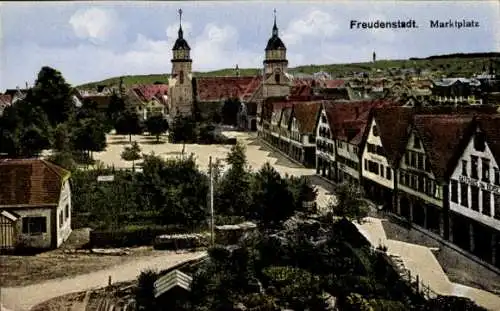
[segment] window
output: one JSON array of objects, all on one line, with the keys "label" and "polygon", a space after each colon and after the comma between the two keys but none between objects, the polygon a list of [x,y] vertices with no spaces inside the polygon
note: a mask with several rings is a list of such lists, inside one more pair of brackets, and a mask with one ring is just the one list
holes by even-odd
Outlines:
[{"label": "window", "polygon": [[420,149],[420,142],[418,138],[419,137],[414,136],[413,144],[413,148],[416,149]]},{"label": "window", "polygon": [[378,127],[375,125],[373,127],[373,136],[378,137],[379,135]]},{"label": "window", "polygon": [[482,180],[486,182],[489,182],[490,178],[489,174],[490,168],[490,162],[488,159],[482,158]]},{"label": "window", "polygon": [[416,167],[416,153],[412,152],[410,152],[410,163],[411,167]]},{"label": "window", "polygon": [[22,227],[22,232],[26,234],[40,234],[45,233],[47,232],[46,217],[24,217],[26,218],[22,218],[23,222],[22,224],[23,228]]},{"label": "window", "polygon": [[486,190],[482,190],[482,213],[485,215],[490,216],[491,214],[491,194],[490,192]]},{"label": "window", "polygon": [[419,153],[417,155],[417,168],[421,170],[425,169],[424,168],[424,158],[423,154]]},{"label": "window", "polygon": [[451,180],[451,202],[458,203],[458,182],[455,180]]},{"label": "window", "polygon": [[431,171],[431,167],[430,162],[428,157],[425,157],[425,171],[430,173]]},{"label": "window", "polygon": [[483,152],[485,149],[485,137],[484,133],[478,132],[474,135],[474,149],[478,151]]},{"label": "window", "polygon": [[471,209],[475,211],[479,211],[479,188],[475,186],[471,186]]},{"label": "window", "polygon": [[498,168],[495,168],[494,171],[494,184],[496,185],[500,185],[500,173]]},{"label": "window", "polygon": [[399,181],[402,185],[406,185],[406,180],[404,172],[400,172],[399,177],[400,180]]},{"label": "window", "polygon": [[478,179],[478,157],[476,156],[471,156],[471,178]]},{"label": "window", "polygon": [[392,178],[392,174],[391,169],[390,167],[386,167],[386,178],[389,180],[393,179]]},{"label": "window", "polygon": [[322,115],[321,118],[322,123],[325,123],[326,125],[327,121],[326,116],[324,115]]},{"label": "window", "polygon": [[494,194],[494,218],[499,219],[500,219],[500,195],[498,194]]},{"label": "window", "polygon": [[182,70],[179,72],[179,83],[182,84],[184,83],[184,74]]},{"label": "window", "polygon": [[281,77],[279,73],[276,73],[275,76],[275,80],[277,84],[280,84],[280,77]]},{"label": "window", "polygon": [[63,224],[64,220],[63,210],[61,210],[59,214],[59,228],[61,228]]},{"label": "window", "polygon": [[417,190],[421,192],[425,192],[424,181],[424,177],[420,175],[417,178],[418,181]]},{"label": "window", "polygon": [[364,169],[367,170],[368,170],[368,160],[365,159],[364,162]]},{"label": "window", "polygon": [[408,183],[410,188],[414,188],[415,182],[414,183],[414,178],[413,178],[414,176],[410,174],[406,175],[408,176],[407,178],[409,179],[409,183]]},{"label": "window", "polygon": [[379,173],[379,165],[376,163],[372,161],[368,160],[368,171],[370,171],[370,172],[378,175]]},{"label": "window", "polygon": [[67,219],[68,219],[70,215],[69,214],[69,204],[66,204],[65,209],[66,220]]},{"label": "window", "polygon": [[409,152],[406,152],[404,156],[404,161],[405,165],[409,165]]},{"label": "window", "polygon": [[467,176],[467,162],[466,160],[462,160],[462,174],[463,176]]},{"label": "window", "polygon": [[468,184],[464,183],[461,183],[460,186],[461,196],[461,200],[460,202],[462,206],[467,207],[468,207]]},{"label": "window", "polygon": [[383,177],[384,177],[384,167],[381,163],[380,165],[380,176]]}]

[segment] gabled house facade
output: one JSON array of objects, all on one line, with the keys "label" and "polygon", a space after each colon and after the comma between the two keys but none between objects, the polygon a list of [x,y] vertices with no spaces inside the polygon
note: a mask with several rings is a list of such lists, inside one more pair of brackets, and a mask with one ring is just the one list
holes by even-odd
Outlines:
[{"label": "gabled house facade", "polygon": [[327,116],[326,109],[327,103],[323,103],[318,114],[318,117],[315,129],[316,131],[316,174],[320,175],[331,180],[336,180],[336,174],[337,170],[335,164],[336,164],[335,157],[336,152],[335,150],[336,144],[331,131]]},{"label": "gabled house facade", "polygon": [[321,105],[321,101],[307,101],[305,102],[298,102],[294,103],[292,110],[290,124],[290,136],[288,153],[292,158],[308,167],[315,167],[316,159],[315,151],[316,149],[316,136],[315,125]]},{"label": "gabled house facade", "polygon": [[368,121],[366,138],[366,142],[363,146],[362,157],[362,183],[366,196],[378,204],[383,205],[390,210],[394,211],[393,193],[397,187],[397,170],[399,166],[399,161],[406,145],[407,138],[412,115],[412,109],[403,107],[385,107],[387,108],[373,109]]},{"label": "gabled house facade", "polygon": [[450,177],[449,196],[450,203],[449,224],[449,240],[495,266],[500,267],[497,252],[499,248],[500,220],[500,172],[499,168],[500,150],[500,118],[496,116],[482,116],[476,118],[472,123],[471,130],[464,147],[455,163]]},{"label": "gabled house facade", "polygon": [[0,250],[12,250],[19,248],[51,249],[59,247],[71,234],[71,191],[69,181],[70,173],[63,169],[47,161],[38,159],[29,159],[11,160],[0,160],[0,212]]},{"label": "gabled house facade", "polygon": [[448,221],[447,212],[449,208],[448,192],[449,166],[453,158],[459,151],[464,137],[472,119],[472,115],[416,115],[413,120],[413,124],[408,139],[404,154],[399,164],[397,198],[397,210],[400,215],[406,218],[411,222],[439,235],[448,238]]}]

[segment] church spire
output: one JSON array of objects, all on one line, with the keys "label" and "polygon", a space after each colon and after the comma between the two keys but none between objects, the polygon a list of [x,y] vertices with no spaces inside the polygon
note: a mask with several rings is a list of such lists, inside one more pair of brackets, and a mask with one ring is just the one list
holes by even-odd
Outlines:
[{"label": "church spire", "polygon": [[179,16],[179,23],[178,38],[183,38],[182,21],[182,9],[180,9],[178,10]]},{"label": "church spire", "polygon": [[274,9],[274,23],[272,31],[272,35],[274,36],[278,36],[278,29],[276,21],[276,9]]}]

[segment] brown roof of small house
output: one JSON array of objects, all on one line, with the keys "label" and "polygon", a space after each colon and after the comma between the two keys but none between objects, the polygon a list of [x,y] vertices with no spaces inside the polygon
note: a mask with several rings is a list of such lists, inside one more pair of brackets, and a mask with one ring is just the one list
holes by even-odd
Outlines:
[{"label": "brown roof of small house", "polygon": [[309,101],[307,102],[295,102],[293,109],[293,114],[297,120],[298,126],[300,133],[310,133],[314,132],[314,129],[316,124],[317,116],[319,112],[321,105],[321,101]]},{"label": "brown roof of small house", "polygon": [[0,162],[0,193],[0,206],[4,207],[11,206],[27,206],[58,205],[62,185],[65,178],[69,176],[69,171],[47,161],[38,159],[8,159]]},{"label": "brown roof of small house", "polygon": [[111,101],[111,95],[90,95],[88,96],[83,96],[83,100],[89,100],[95,102],[97,105],[98,109],[103,110],[101,109],[106,109],[109,105]]},{"label": "brown roof of small house", "polygon": [[164,95],[167,95],[169,87],[168,84],[138,84],[140,85],[135,85],[131,88],[134,90],[141,100],[145,101],[149,101],[154,99],[155,98],[159,98]]},{"label": "brown roof of small house", "polygon": [[473,119],[473,114],[463,115],[452,114],[446,115],[441,114],[437,115],[416,115],[413,121],[417,134],[421,139],[436,179],[442,181],[448,174],[453,157],[460,152],[460,147],[467,135],[467,131]]}]

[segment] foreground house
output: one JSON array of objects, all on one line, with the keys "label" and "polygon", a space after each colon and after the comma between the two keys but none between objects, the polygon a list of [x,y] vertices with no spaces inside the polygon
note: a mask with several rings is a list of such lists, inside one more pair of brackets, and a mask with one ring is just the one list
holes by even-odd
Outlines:
[{"label": "foreground house", "polygon": [[449,240],[495,266],[500,267],[497,252],[499,248],[500,218],[500,173],[499,169],[500,151],[500,118],[496,116],[481,116],[475,118],[459,156],[456,160],[451,174],[449,192]]},{"label": "foreground house", "polygon": [[69,236],[71,232],[71,193],[69,181],[70,173],[62,168],[44,160],[34,159],[21,159],[19,160],[4,160],[0,162],[0,250],[12,250],[19,247],[42,249],[51,249],[59,247]]}]

